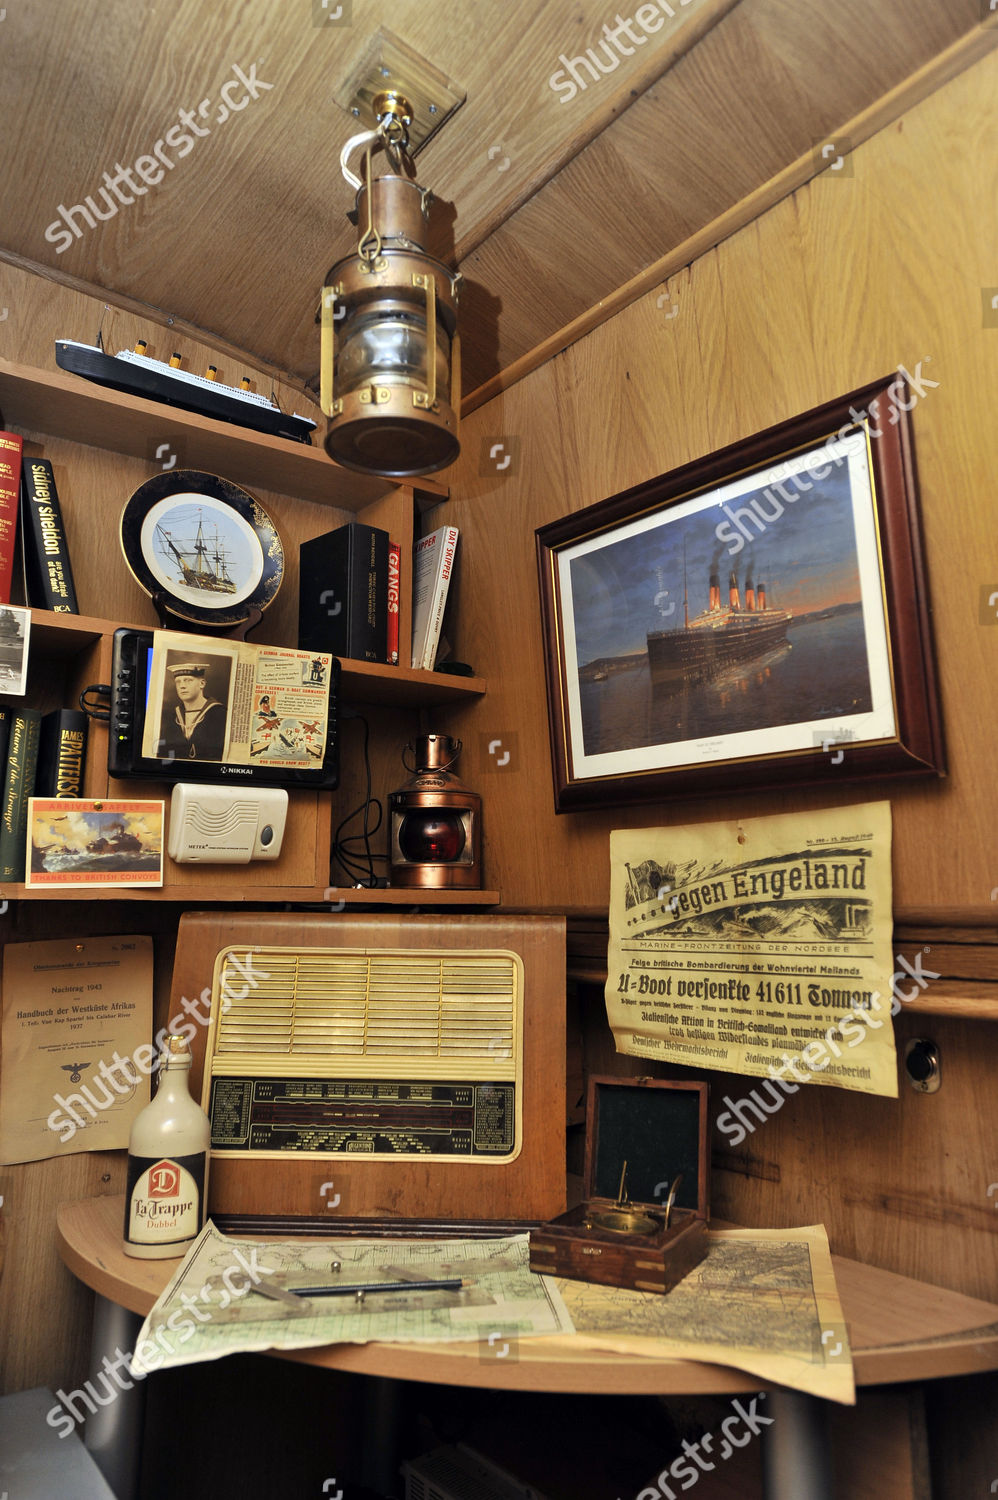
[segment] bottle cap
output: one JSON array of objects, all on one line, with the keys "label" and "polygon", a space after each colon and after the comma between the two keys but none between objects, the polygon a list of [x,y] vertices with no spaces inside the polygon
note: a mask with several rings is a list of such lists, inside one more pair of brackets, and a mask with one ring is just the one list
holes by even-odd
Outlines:
[{"label": "bottle cap", "polygon": [[186,1037],[176,1034],[172,1034],[167,1037],[164,1050],[169,1059],[190,1060],[190,1049]]}]

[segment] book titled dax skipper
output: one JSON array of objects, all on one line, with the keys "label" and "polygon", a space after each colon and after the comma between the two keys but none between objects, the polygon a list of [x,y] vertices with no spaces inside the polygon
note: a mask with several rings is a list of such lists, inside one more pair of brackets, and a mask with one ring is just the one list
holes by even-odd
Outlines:
[{"label": "book titled dax skipper", "polygon": [[22,535],[27,603],[32,606],[56,612],[79,613],[60,504],[51,463],[44,459],[27,457],[23,459],[21,495]]}]

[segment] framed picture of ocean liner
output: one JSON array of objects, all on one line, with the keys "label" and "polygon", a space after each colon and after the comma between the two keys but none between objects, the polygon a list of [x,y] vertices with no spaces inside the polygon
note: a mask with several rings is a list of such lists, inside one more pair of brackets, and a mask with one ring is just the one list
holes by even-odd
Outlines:
[{"label": "framed picture of ocean liner", "polygon": [[919,524],[908,384],[896,374],[539,529],[536,533],[556,810],[884,776],[942,775],[945,769]]}]

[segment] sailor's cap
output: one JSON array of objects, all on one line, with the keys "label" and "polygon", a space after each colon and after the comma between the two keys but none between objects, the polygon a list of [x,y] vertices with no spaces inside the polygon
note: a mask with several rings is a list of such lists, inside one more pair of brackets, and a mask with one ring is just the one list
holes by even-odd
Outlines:
[{"label": "sailor's cap", "polygon": [[208,670],[208,664],[204,662],[186,662],[182,663],[169,665],[168,670],[175,675],[187,675],[199,677],[204,677]]}]

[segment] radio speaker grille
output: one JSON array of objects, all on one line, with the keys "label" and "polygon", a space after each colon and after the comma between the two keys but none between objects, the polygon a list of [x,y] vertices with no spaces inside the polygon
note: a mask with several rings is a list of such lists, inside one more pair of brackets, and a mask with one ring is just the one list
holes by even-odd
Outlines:
[{"label": "radio speaker grille", "polygon": [[492,1078],[514,1077],[520,1000],[520,961],[509,953],[335,950],[227,949],[220,954],[216,974],[215,1032],[212,1049],[214,1074],[242,1068],[249,1059],[307,1061],[320,1072],[362,1059],[445,1065],[449,1074],[460,1077],[463,1065],[474,1063],[477,1076],[484,1061]]}]

